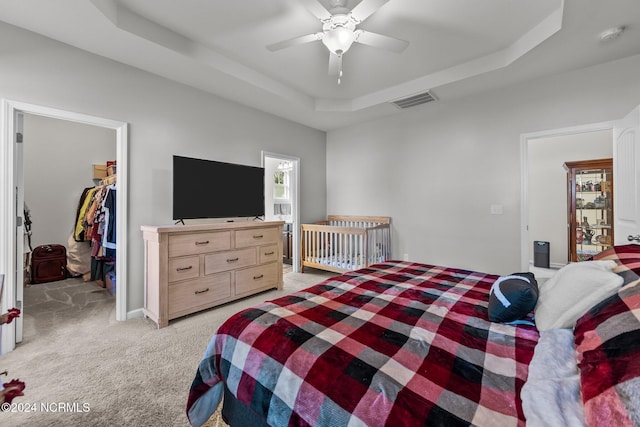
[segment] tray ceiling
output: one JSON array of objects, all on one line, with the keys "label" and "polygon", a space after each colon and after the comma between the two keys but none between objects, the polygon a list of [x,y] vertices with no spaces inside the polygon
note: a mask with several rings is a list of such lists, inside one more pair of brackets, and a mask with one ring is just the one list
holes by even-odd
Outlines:
[{"label": "tray ceiling", "polygon": [[[628,0],[430,0],[389,0],[363,22],[359,28],[408,41],[409,45],[403,52],[397,53],[356,43],[343,56],[343,76],[339,85],[335,77],[328,74],[329,52],[320,40],[272,52],[266,45],[322,30],[322,23],[298,0],[248,0],[227,2],[204,0],[0,0],[0,20],[36,32],[65,43],[315,128],[326,130],[389,114],[402,114],[389,102],[429,90],[442,100],[450,96],[460,96],[548,74],[586,66],[640,53],[640,2]],[[603,44],[597,37],[603,30],[618,25],[627,26],[623,37]],[[349,0],[346,7],[353,9],[361,0]],[[318,0],[328,9],[332,0]]]}]

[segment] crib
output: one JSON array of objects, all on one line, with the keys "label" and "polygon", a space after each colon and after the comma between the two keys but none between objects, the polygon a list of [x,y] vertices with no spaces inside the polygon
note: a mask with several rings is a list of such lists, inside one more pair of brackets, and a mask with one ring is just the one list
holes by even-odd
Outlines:
[{"label": "crib", "polygon": [[372,216],[349,216],[329,215],[326,221],[322,221],[312,224],[301,224],[302,235],[301,250],[301,272],[306,267],[341,273],[362,268],[391,258],[391,236],[390,217]]}]

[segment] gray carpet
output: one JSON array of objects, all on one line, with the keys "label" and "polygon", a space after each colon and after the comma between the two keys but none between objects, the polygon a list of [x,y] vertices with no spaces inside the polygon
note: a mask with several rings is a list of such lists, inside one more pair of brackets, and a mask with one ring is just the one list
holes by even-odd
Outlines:
[{"label": "gray carpet", "polygon": [[274,290],[170,322],[168,327],[159,330],[149,319],[133,319],[123,322],[115,321],[115,297],[93,283],[74,279],[32,286],[25,289],[24,341],[13,352],[0,356],[0,371],[7,369],[10,374],[3,381],[18,377],[26,383],[25,396],[13,400],[22,412],[0,413],[0,424],[4,426],[189,426],[184,412],[188,390],[199,362],[210,338],[220,324],[232,314],[244,308],[311,286],[333,275],[325,272],[308,270],[304,273],[285,273],[285,290]]}]

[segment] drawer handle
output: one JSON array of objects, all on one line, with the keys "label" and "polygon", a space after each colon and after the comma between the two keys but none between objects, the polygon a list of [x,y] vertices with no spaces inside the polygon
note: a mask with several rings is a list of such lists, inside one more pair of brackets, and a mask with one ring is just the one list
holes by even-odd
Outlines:
[{"label": "drawer handle", "polygon": [[187,266],[189,267],[176,268],[176,271],[184,271],[189,270],[193,268],[193,266]]},{"label": "drawer handle", "polygon": [[211,289],[207,288],[206,289],[198,291],[193,292],[197,295],[198,294],[200,294],[205,293],[209,291]]},{"label": "drawer handle", "polygon": [[256,239],[260,239],[264,237],[263,235],[253,235],[253,238]]},{"label": "drawer handle", "polygon": [[265,252],[264,255],[266,256],[273,255],[276,253],[273,251],[269,252]]},{"label": "drawer handle", "polygon": [[200,242],[196,241],[195,244],[196,245],[206,245],[210,243],[209,241],[204,241]]},{"label": "drawer handle", "polygon": [[227,259],[227,261],[228,263],[235,262],[239,260],[239,257],[235,257],[237,258],[233,258]]},{"label": "drawer handle", "polygon": [[256,280],[263,278],[264,276],[262,273],[261,275],[255,276],[253,276],[253,279]]}]

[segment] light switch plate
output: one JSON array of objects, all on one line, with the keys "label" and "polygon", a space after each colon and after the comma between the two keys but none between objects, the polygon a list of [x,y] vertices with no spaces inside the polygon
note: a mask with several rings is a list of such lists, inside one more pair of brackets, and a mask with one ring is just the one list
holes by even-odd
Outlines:
[{"label": "light switch plate", "polygon": [[490,208],[491,214],[498,215],[502,215],[503,213],[503,205],[497,204],[492,204]]}]

